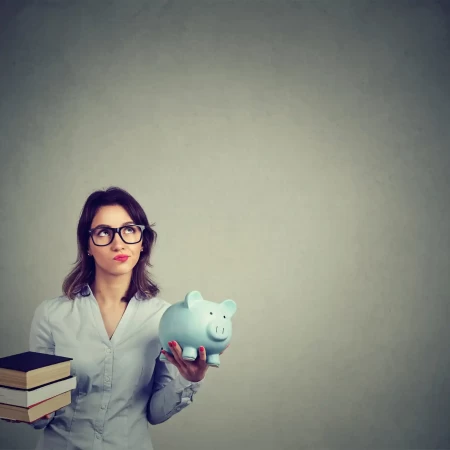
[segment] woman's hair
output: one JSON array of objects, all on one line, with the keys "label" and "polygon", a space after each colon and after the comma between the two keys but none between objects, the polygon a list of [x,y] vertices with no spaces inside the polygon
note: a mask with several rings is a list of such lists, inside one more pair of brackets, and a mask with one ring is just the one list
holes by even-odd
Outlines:
[{"label": "woman's hair", "polygon": [[136,225],[146,225],[143,234],[143,248],[137,264],[133,269],[132,276],[129,288],[123,300],[127,302],[135,295],[143,299],[149,299],[159,294],[159,288],[151,279],[146,270],[146,266],[153,267],[150,263],[151,251],[158,235],[151,227],[144,211],[138,202],[126,191],[117,187],[111,187],[107,189],[93,192],[87,199],[81,213],[77,229],[78,255],[74,267],[64,280],[62,287],[64,293],[68,298],[72,299],[85,288],[86,284],[91,285],[95,278],[95,263],[93,257],[88,256],[89,229],[96,214],[100,207],[112,205],[121,205],[128,213]]}]

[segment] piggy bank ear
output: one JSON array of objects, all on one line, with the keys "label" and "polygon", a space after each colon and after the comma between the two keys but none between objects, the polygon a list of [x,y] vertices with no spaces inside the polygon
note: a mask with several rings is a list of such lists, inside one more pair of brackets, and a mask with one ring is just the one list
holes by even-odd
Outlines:
[{"label": "piggy bank ear", "polygon": [[224,300],[221,304],[224,311],[225,310],[229,318],[230,318],[235,314],[237,307],[236,303],[232,300],[230,299],[226,299],[228,300]]},{"label": "piggy bank ear", "polygon": [[199,301],[203,301],[203,297],[199,291],[190,291],[186,296],[184,302],[186,307],[190,309]]}]

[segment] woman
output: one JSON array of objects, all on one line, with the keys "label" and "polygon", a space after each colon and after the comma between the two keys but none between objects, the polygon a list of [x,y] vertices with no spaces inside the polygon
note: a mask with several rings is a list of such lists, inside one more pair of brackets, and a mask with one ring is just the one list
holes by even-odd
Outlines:
[{"label": "woman", "polygon": [[84,206],[78,225],[78,258],[74,268],[63,282],[63,296],[45,301],[37,307],[32,322],[30,336],[30,350],[72,357],[72,374],[77,376],[77,387],[72,393],[72,404],[30,424],[37,429],[44,429],[37,446],[38,450],[96,450],[154,449],[148,432],[149,423],[153,425],[164,422],[191,403],[205,376],[207,369],[205,348],[200,347],[197,361],[184,361],[181,357],[181,349],[175,341],[171,346],[174,357],[164,352],[170,364],[159,361],[161,347],[158,336],[158,327],[161,316],[170,304],[156,296],[160,292],[146,272],[146,266],[153,267],[150,263],[151,250],[157,235],[148,222],[145,212],[130,194],[118,187],[91,193]]}]

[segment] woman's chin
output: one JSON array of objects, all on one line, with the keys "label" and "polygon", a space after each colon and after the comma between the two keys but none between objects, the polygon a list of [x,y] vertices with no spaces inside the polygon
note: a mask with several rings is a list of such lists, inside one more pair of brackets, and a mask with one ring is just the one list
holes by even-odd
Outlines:
[{"label": "woman's chin", "polygon": [[129,274],[131,273],[133,268],[131,265],[126,265],[128,266],[123,265],[123,266],[116,268],[112,269],[111,272],[114,275],[124,275]]},{"label": "woman's chin", "polygon": [[101,270],[105,275],[110,276],[121,276],[126,275],[131,273],[134,267],[130,264],[125,263],[118,267],[117,266],[115,267],[101,268]]}]

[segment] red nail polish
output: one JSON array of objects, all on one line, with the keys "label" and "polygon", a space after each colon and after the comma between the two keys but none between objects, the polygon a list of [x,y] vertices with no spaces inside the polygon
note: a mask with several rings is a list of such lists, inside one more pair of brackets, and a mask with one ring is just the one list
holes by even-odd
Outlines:
[{"label": "red nail polish", "polygon": [[169,341],[168,345],[169,343],[169,347],[172,347],[173,346],[173,342],[171,341]]},{"label": "red nail polish", "polygon": [[202,346],[200,348],[201,353],[202,352],[206,349]]}]

